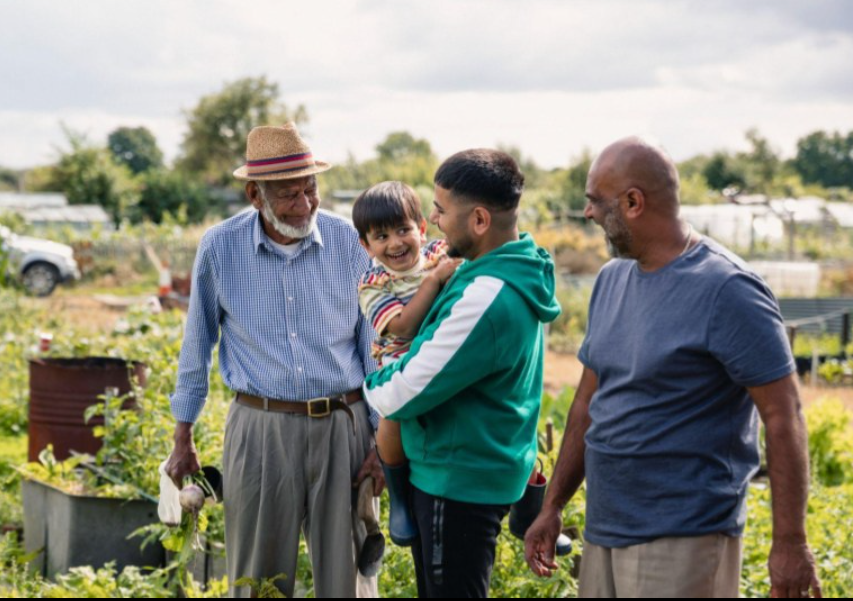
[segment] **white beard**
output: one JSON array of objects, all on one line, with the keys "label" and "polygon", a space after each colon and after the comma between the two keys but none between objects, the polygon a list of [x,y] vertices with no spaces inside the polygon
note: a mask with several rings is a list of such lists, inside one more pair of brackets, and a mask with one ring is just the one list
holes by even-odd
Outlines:
[{"label": "white beard", "polygon": [[309,237],[315,229],[318,215],[316,209],[312,215],[310,222],[304,226],[300,227],[294,227],[289,225],[276,217],[263,189],[259,188],[263,202],[263,208],[262,213],[265,219],[273,228],[277,232],[285,238],[301,240]]}]

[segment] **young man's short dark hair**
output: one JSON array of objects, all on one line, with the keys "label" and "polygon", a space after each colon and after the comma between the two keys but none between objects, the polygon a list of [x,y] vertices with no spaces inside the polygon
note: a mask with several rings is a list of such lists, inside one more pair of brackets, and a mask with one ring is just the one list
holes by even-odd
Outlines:
[{"label": "young man's short dark hair", "polygon": [[478,202],[490,209],[497,211],[515,210],[519,205],[524,185],[524,176],[514,159],[508,154],[500,151],[488,149],[473,149],[460,152],[447,159],[437,171],[434,180],[436,185],[470,201]]},{"label": "young man's short dark hair", "polygon": [[421,203],[417,193],[409,186],[399,181],[389,181],[375,185],[360,194],[353,205],[353,219],[354,225],[361,239],[366,241],[368,232],[390,229],[403,224],[411,220],[419,224],[424,220]]}]

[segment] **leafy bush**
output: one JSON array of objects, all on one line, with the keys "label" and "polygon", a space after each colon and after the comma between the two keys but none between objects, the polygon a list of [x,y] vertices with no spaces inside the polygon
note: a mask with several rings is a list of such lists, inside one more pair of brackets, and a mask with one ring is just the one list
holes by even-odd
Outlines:
[{"label": "leafy bush", "polygon": [[557,298],[563,312],[554,323],[550,324],[549,347],[555,351],[569,353],[577,353],[583,343],[587,325],[589,304],[592,292],[591,288],[585,287],[578,288],[568,287],[560,287],[557,292]]},{"label": "leafy bush", "polygon": [[845,352],[838,335],[824,335],[822,336],[799,336],[795,339],[794,348],[794,355],[798,357],[811,358],[815,352],[820,356],[827,356],[836,357],[841,355]]},{"label": "leafy bush", "polygon": [[[827,487],[820,484],[814,484],[810,493],[807,521],[809,543],[815,557],[823,592],[825,598],[847,598],[853,589],[853,486]],[[769,575],[767,565],[772,539],[772,522],[770,487],[758,485],[751,488],[749,502],[749,519],[744,538],[744,562],[741,581],[741,595],[747,598],[768,598],[770,591]]]},{"label": "leafy bush", "polygon": [[853,428],[851,424],[853,416],[838,399],[825,399],[807,408],[806,417],[809,435],[809,446],[812,476],[823,486],[835,486],[845,483],[853,483]]}]

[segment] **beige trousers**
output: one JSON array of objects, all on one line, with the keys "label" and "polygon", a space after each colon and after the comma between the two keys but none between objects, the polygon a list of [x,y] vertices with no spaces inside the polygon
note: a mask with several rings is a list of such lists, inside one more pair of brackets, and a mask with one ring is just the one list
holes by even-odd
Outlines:
[{"label": "beige trousers", "polygon": [[232,403],[226,423],[223,466],[227,569],[232,597],[247,597],[252,594],[248,587],[233,587],[236,579],[250,577],[257,580],[284,574],[288,577],[276,584],[287,597],[293,597],[298,557],[300,531],[304,533],[309,548],[316,598],[376,596],[376,579],[357,579],[356,553],[365,535],[364,523],[357,517],[352,484],[373,444],[373,432],[364,403],[352,405],[355,422],[343,411],[335,411],[328,417],[316,419],[305,416],[262,411]]},{"label": "beige trousers", "polygon": [[650,543],[619,549],[610,549],[585,542],[581,565],[578,598],[738,598],[742,558],[742,540],[718,534],[692,538],[663,538]]}]

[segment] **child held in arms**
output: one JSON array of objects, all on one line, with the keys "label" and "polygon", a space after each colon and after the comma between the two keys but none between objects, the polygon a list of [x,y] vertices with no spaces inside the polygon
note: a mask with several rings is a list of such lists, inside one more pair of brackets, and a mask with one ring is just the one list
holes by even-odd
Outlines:
[{"label": "child held in arms", "polygon": [[[383,367],[398,361],[410,350],[412,342],[445,284],[452,278],[461,261],[448,258],[446,241],[440,240],[427,244],[427,222],[423,215],[420,200],[412,187],[400,182],[383,182],[372,187],[358,197],[353,208],[353,220],[363,246],[374,260],[375,266],[362,277],[359,288],[359,298],[361,309],[376,331],[377,337],[373,347],[373,355]],[[376,435],[377,451],[383,466],[390,498],[390,533],[393,542],[400,546],[412,546],[418,535],[409,504],[409,479],[408,466],[402,443],[399,423],[383,418]]]}]

